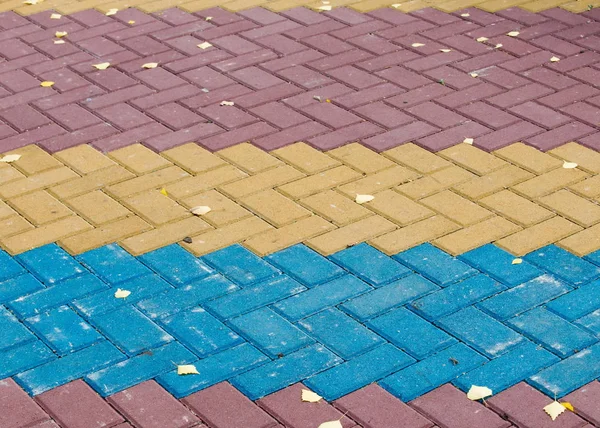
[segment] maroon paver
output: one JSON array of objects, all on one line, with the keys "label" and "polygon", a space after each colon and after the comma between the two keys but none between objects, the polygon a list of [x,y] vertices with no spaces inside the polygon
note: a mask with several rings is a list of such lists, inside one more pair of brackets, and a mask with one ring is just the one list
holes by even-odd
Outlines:
[{"label": "maroon paver", "polygon": [[599,403],[600,393],[600,382],[594,381],[563,397],[561,401],[571,403],[574,407],[577,414],[597,426],[600,426],[600,407]]},{"label": "maroon paver", "polygon": [[49,415],[46,414],[10,377],[0,381],[0,427],[5,428],[19,428],[34,425],[49,419]]}]

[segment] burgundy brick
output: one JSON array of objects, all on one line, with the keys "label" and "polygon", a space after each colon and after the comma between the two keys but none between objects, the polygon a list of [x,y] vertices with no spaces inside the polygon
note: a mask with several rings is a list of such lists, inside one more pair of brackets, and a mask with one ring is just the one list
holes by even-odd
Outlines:
[{"label": "burgundy brick", "polygon": [[596,132],[586,137],[580,138],[579,141],[581,144],[585,146],[595,150],[600,151],[600,132]]},{"label": "burgundy brick", "polygon": [[236,15],[236,14],[225,10],[218,7],[212,7],[214,8],[205,9],[194,14],[201,17],[204,19],[209,16],[213,19],[210,20],[216,25],[221,26],[243,20],[242,16]]},{"label": "burgundy brick", "polygon": [[490,26],[505,19],[500,16],[492,13],[486,12],[482,10],[475,7],[471,7],[454,12],[455,15],[469,14],[469,17],[461,17],[461,19],[469,20],[478,24],[482,26]]},{"label": "burgundy brick", "polygon": [[0,124],[0,139],[3,139],[12,136],[17,135],[17,132],[16,132],[9,126],[5,124]]},{"label": "burgundy brick", "polygon": [[382,79],[378,78],[371,74],[351,66],[344,66],[330,71],[326,74],[345,84],[358,90],[367,88],[384,82]]},{"label": "burgundy brick", "polygon": [[218,104],[222,101],[229,101],[236,97],[252,92],[249,88],[239,84],[234,84],[220,88],[188,98],[181,100],[181,104],[182,104],[190,108],[204,107],[214,103]]},{"label": "burgundy brick", "polygon": [[380,20],[387,22],[396,26],[399,26],[416,21],[417,21],[418,23],[419,19],[415,17],[393,9],[386,8],[382,8],[369,12],[367,15]]},{"label": "burgundy brick", "polygon": [[[90,28],[84,29],[77,31],[70,31],[68,36],[68,40],[76,43],[80,42],[84,40],[106,35],[128,28],[130,27],[117,22],[111,22],[104,25],[97,26]],[[44,39],[48,39],[51,37],[44,37]]]},{"label": "burgundy brick", "polygon": [[217,48],[213,47],[210,47],[205,50],[202,50],[197,46],[204,41],[195,37],[185,34],[178,37],[170,39],[164,42],[167,48],[167,49],[172,48],[181,52],[188,56],[192,56],[197,54],[203,51],[208,52]]},{"label": "burgundy brick", "polygon": [[102,89],[92,85],[78,88],[69,91],[43,98],[33,103],[33,105],[42,110],[46,110],[82,101],[91,99],[92,97],[101,95],[105,93]]},{"label": "burgundy brick", "polygon": [[273,86],[285,83],[285,82],[272,74],[264,71],[257,67],[254,66],[245,68],[229,73],[231,77],[248,86],[256,90],[264,89]]},{"label": "burgundy brick", "polygon": [[289,18],[304,25],[309,25],[316,24],[322,22],[327,21],[329,18],[320,13],[316,12],[304,7],[295,7],[295,8],[280,12],[280,14]]},{"label": "burgundy brick", "polygon": [[512,31],[518,30],[522,27],[516,22],[511,20],[502,20],[470,32],[464,34],[467,36],[476,39],[483,36],[489,38],[505,34]]},{"label": "burgundy brick", "polygon": [[377,101],[391,97],[403,92],[403,89],[389,83],[385,83],[380,85],[345,95],[334,97],[333,102],[349,109],[372,102]]},{"label": "burgundy brick", "polygon": [[89,81],[72,72],[72,71],[66,68],[59,69],[43,73],[39,76],[41,80],[48,81],[52,81],[56,83],[52,87],[62,92],[89,85]]},{"label": "burgundy brick", "polygon": [[[73,64],[77,64],[84,61],[92,59],[92,56],[83,52],[75,54],[53,60],[48,60],[44,58],[46,60],[34,60],[29,64],[23,65],[28,72],[38,75],[45,72],[61,68]],[[0,63],[0,72],[2,68]],[[35,57],[38,55],[34,55],[31,57]]]},{"label": "burgundy brick", "polygon": [[503,91],[502,89],[494,85],[486,83],[482,83],[459,91],[456,91],[451,94],[437,98],[436,101],[440,104],[447,107],[453,108],[486,98],[490,97]]},{"label": "burgundy brick", "polygon": [[372,57],[373,55],[365,51],[355,49],[340,54],[328,56],[318,60],[310,62],[307,65],[320,71],[328,70],[359,62]]},{"label": "burgundy brick", "polygon": [[[30,427],[31,428],[62,428],[52,420],[49,420],[45,421]],[[118,426],[122,426],[122,423],[121,425]]]},{"label": "burgundy brick", "polygon": [[368,21],[374,19],[370,15],[361,13],[349,8],[343,7],[337,7],[332,10],[324,13],[328,16],[332,18],[345,24],[354,26]]},{"label": "burgundy brick", "polygon": [[202,88],[206,88],[212,90],[230,85],[235,83],[233,80],[214,70],[208,67],[202,67],[181,73],[179,76],[196,85]]},{"label": "burgundy brick", "polygon": [[202,20],[181,25],[177,25],[171,28],[168,28],[152,33],[152,37],[159,40],[163,41],[190,34],[191,33],[196,33],[215,27],[210,23]]},{"label": "burgundy brick", "polygon": [[595,132],[595,129],[580,122],[571,122],[541,134],[526,139],[527,143],[541,150],[545,151],[566,143],[582,138]]},{"label": "burgundy brick", "polygon": [[519,38],[526,40],[530,40],[539,37],[549,34],[555,34],[560,31],[569,27],[564,24],[557,21],[549,20],[548,21],[532,26],[525,28],[520,31]]},{"label": "burgundy brick", "polygon": [[46,111],[46,114],[59,124],[67,129],[72,131],[90,126],[101,122],[101,119],[79,106],[74,104],[71,104],[52,109]]},{"label": "burgundy brick", "polygon": [[277,85],[233,98],[234,102],[244,108],[249,108],[274,101],[278,101],[282,99],[302,92],[302,90],[294,85],[287,83],[282,83],[284,84]]},{"label": "burgundy brick", "polygon": [[362,143],[376,151],[383,151],[434,133],[440,130],[424,122],[413,122],[413,123],[406,125],[370,138],[364,139]]},{"label": "burgundy brick", "polygon": [[[13,60],[9,61],[0,62],[0,74],[10,71],[30,66],[33,64],[42,65],[46,65],[43,63],[49,63],[53,62],[43,55],[38,53],[33,54]],[[53,60],[62,62],[62,60]]]},{"label": "burgundy brick", "polygon": [[[29,15],[27,19],[34,22],[37,25],[45,29],[64,25],[73,21],[70,16],[62,16],[60,20],[56,20],[51,18],[51,14],[47,12],[40,12],[32,15]],[[25,19],[22,25],[24,25],[28,23]],[[3,23],[2,27],[4,27],[4,19],[0,18]]]},{"label": "burgundy brick", "polygon": [[412,117],[382,102],[375,102],[353,109],[354,112],[366,118],[371,121],[379,124],[388,129],[393,129],[411,122],[415,120]]},{"label": "burgundy brick", "polygon": [[301,41],[305,44],[315,49],[325,53],[329,55],[333,55],[351,50],[355,47],[337,38],[331,36],[327,34],[321,34],[310,37],[305,38]]},{"label": "burgundy brick", "polygon": [[159,135],[149,138],[144,141],[144,145],[149,147],[158,152],[162,151],[193,141],[199,141],[215,135],[223,133],[223,129],[212,123],[200,123],[177,131]]},{"label": "burgundy brick", "polygon": [[[170,27],[166,24],[161,22],[156,21],[143,24],[137,24],[128,28],[125,28],[119,31],[114,32],[110,32],[108,35],[109,38],[116,41],[122,41],[134,38],[140,36],[155,33],[159,31]],[[124,19],[123,15],[119,18]]]},{"label": "burgundy brick", "polygon": [[122,130],[126,130],[152,122],[152,119],[143,113],[125,103],[118,103],[120,104],[115,104],[106,108],[97,110],[96,113],[105,119]]},{"label": "burgundy brick", "polygon": [[447,47],[455,49],[471,56],[481,55],[488,53],[490,49],[488,45],[478,42],[474,39],[463,35],[454,35],[440,40],[440,42],[443,46],[441,47]]},{"label": "burgundy brick", "polygon": [[[553,92],[551,89],[536,83],[531,84],[511,90],[487,99],[488,102],[499,107],[506,108],[545,96]],[[553,95],[545,98],[553,97]],[[540,101],[544,99],[542,97]]]},{"label": "burgundy brick", "polygon": [[70,43],[66,43],[62,45],[56,45],[53,40],[49,39],[33,43],[32,44],[33,47],[48,57],[54,59],[74,54],[80,51],[76,46]]},{"label": "burgundy brick", "polygon": [[216,61],[222,60],[230,57],[230,55],[224,51],[216,50],[209,50],[209,51],[187,58],[180,59],[163,65],[164,68],[176,74],[201,67],[212,63]]},{"label": "burgundy brick", "polygon": [[[237,129],[215,135],[211,137],[202,139],[199,143],[206,148],[215,151],[241,143],[251,141],[257,138],[276,132],[278,130],[263,122],[258,122]],[[183,144],[185,140],[180,143]]]},{"label": "burgundy brick", "polygon": [[227,129],[232,129],[241,127],[257,121],[259,120],[255,117],[234,106],[228,106],[212,105],[204,108],[198,109],[199,113],[207,117],[212,121]]},{"label": "burgundy brick", "polygon": [[526,138],[540,133],[544,131],[544,129],[525,121],[521,121],[487,134],[474,141],[474,145],[480,148],[490,151],[496,150],[516,142],[522,141]]},{"label": "burgundy brick", "polygon": [[0,381],[0,425],[4,428],[19,428],[38,423],[50,418],[48,416],[10,377]]},{"label": "burgundy brick", "polygon": [[114,150],[136,143],[140,141],[144,141],[151,137],[170,132],[170,130],[164,126],[155,122],[153,122],[146,125],[132,129],[110,137],[95,141],[90,144],[95,147],[95,148],[104,152],[108,152]]},{"label": "burgundy brick", "polygon": [[600,37],[599,37],[595,35],[591,35],[593,36],[589,36],[582,38],[571,40],[576,45],[596,51],[600,51]]},{"label": "burgundy brick", "polygon": [[600,395],[600,383],[596,380],[595,380],[571,393],[565,396],[561,401],[572,403],[576,410],[577,414],[596,425],[600,425],[600,408],[598,405],[598,398]]},{"label": "burgundy brick", "polygon": [[536,46],[519,38],[504,35],[500,36],[496,36],[489,41],[490,45],[494,46],[498,44],[502,44],[501,51],[507,52],[515,56],[520,57],[533,53],[540,50],[539,47]]},{"label": "burgundy brick", "polygon": [[145,70],[135,74],[135,77],[147,85],[157,90],[161,91],[185,84],[186,81],[172,73],[162,68],[155,68],[146,70]]},{"label": "burgundy brick", "polygon": [[194,96],[202,93],[201,90],[191,85],[185,85],[169,89],[140,98],[129,101],[136,107],[142,109],[146,109],[166,103]]},{"label": "burgundy brick", "polygon": [[187,409],[170,394],[157,384],[154,380],[147,381],[108,397],[108,402],[119,410],[130,421],[136,425],[146,428],[162,428],[168,426],[174,428],[186,428],[195,425],[199,420]]},{"label": "burgundy brick", "polygon": [[442,131],[427,137],[417,139],[415,142],[419,145],[433,151],[438,151],[450,147],[459,143],[463,142],[465,138],[476,138],[490,132],[491,130],[475,122],[467,121],[467,122],[459,125],[453,128],[446,129]]},{"label": "burgundy brick", "polygon": [[35,100],[46,97],[56,92],[51,88],[36,87],[36,88],[27,90],[11,96],[7,96],[0,99],[0,110],[20,105],[29,103]]},{"label": "burgundy brick", "polygon": [[598,126],[600,123],[600,108],[591,105],[584,102],[578,102],[559,109],[563,112],[570,115],[575,119],[586,123],[592,126]]},{"label": "burgundy brick", "polygon": [[524,24],[528,26],[532,26],[548,19],[547,17],[533,13],[517,7],[513,7],[497,12],[498,15],[517,22]]},{"label": "burgundy brick", "polygon": [[370,52],[376,55],[381,55],[396,51],[400,49],[400,47],[374,34],[369,33],[369,34],[360,35],[346,40],[350,43],[359,48]]},{"label": "burgundy brick", "polygon": [[540,15],[542,15],[569,25],[573,26],[585,23],[587,19],[582,15],[576,14],[560,8],[553,8],[540,12]]},{"label": "burgundy brick", "polygon": [[330,32],[331,35],[340,39],[345,40],[353,38],[362,35],[369,34],[389,28],[391,25],[381,21],[375,20],[370,20],[372,21],[365,22],[361,24],[350,26],[333,31]]},{"label": "burgundy brick", "polygon": [[256,8],[249,9],[239,12],[239,15],[258,23],[262,25],[267,25],[272,24],[285,19],[284,17],[260,7],[254,7]]},{"label": "burgundy brick", "polygon": [[361,121],[361,118],[333,104],[325,102],[326,103],[317,103],[309,105],[301,109],[302,112],[313,119],[321,122],[334,129],[342,128]]},{"label": "burgundy brick", "polygon": [[461,19],[452,15],[433,8],[424,8],[419,10],[408,13],[417,18],[425,20],[433,23],[439,25],[444,25],[459,21],[461,21]]},{"label": "burgundy brick", "polygon": [[89,101],[87,99],[84,103],[88,108],[93,110],[98,109],[122,102],[129,101],[136,98],[147,95],[153,92],[151,89],[143,85],[134,85],[136,86],[129,87],[108,93],[104,95],[92,97]]},{"label": "burgundy brick", "polygon": [[254,40],[254,42],[259,44],[272,50],[278,53],[287,55],[305,50],[308,48],[304,45],[278,34],[273,35]]},{"label": "burgundy brick", "polygon": [[575,26],[570,28],[556,33],[555,35],[560,38],[574,41],[574,40],[583,38],[587,36],[596,34],[600,32],[600,22],[587,22],[580,25]]},{"label": "burgundy brick", "polygon": [[7,11],[0,13],[0,19],[2,22],[2,28],[6,29],[10,29],[20,27],[29,24],[29,21],[23,17],[12,11]]},{"label": "burgundy brick", "polygon": [[514,89],[531,83],[531,81],[519,75],[495,66],[481,71],[478,78],[487,82],[495,84],[505,89]]},{"label": "burgundy brick", "polygon": [[[568,88],[537,100],[539,102],[553,108],[559,108],[571,103],[595,96],[600,93],[600,91],[588,85],[580,84]],[[590,99],[590,102],[595,104],[594,99]]]},{"label": "burgundy brick", "polygon": [[24,104],[0,111],[0,116],[3,120],[19,130],[20,131],[24,131],[36,128],[51,122],[49,119],[28,105]]},{"label": "burgundy brick", "polygon": [[[123,70],[123,66],[128,62],[140,58],[136,54],[132,52],[127,50],[123,50],[102,58],[102,62],[109,62],[113,68],[118,66],[123,72],[128,70]],[[90,60],[85,61],[72,65],[71,68],[75,71],[82,74],[90,73],[98,71],[92,66],[100,61],[95,58],[90,58]],[[140,68],[143,62],[139,62]]]},{"label": "burgundy brick", "polygon": [[435,28],[435,25],[425,21],[417,20],[408,23],[377,31],[376,34],[384,38],[391,40],[402,37],[412,34],[416,34],[429,29]]},{"label": "burgundy brick", "polygon": [[546,50],[551,51],[559,55],[565,56],[569,56],[578,53],[581,49],[580,47],[557,38],[552,35],[547,35],[532,40],[529,42]]},{"label": "burgundy brick", "polygon": [[153,116],[156,120],[175,130],[189,127],[200,122],[205,122],[204,118],[176,103],[167,103],[169,104],[164,104],[146,111],[149,115]]},{"label": "burgundy brick", "polygon": [[171,8],[155,13],[154,17],[161,20],[166,22],[171,25],[175,26],[187,24],[193,22],[199,21],[199,18],[178,8]]},{"label": "burgundy brick", "polygon": [[82,380],[76,380],[62,386],[55,388],[36,397],[36,401],[60,424],[72,428],[101,428],[107,426],[111,426],[124,421],[123,417],[116,412],[95,392]]},{"label": "burgundy brick", "polygon": [[[330,33],[334,31],[342,28],[346,28],[345,24],[332,20],[328,20],[317,24],[310,25],[305,27],[299,27],[285,32],[284,35],[294,40],[298,41],[303,39],[307,37],[310,37],[321,34]],[[334,33],[333,35],[337,37]]]},{"label": "burgundy brick", "polygon": [[593,52],[588,51],[581,54],[576,55],[563,59],[559,62],[551,64],[547,66],[558,72],[563,72],[563,73],[578,69],[589,65],[596,64],[600,59],[600,54]]},{"label": "burgundy brick", "polygon": [[22,70],[14,70],[6,73],[0,74],[0,81],[2,85],[8,89],[13,92],[21,92],[30,89],[39,87],[41,81],[35,78],[36,77],[31,76]]},{"label": "burgundy brick", "polygon": [[32,54],[36,52],[34,48],[27,44],[17,39],[12,39],[10,43],[3,43],[0,47],[0,56],[8,60],[15,59],[24,56]]},{"label": "burgundy brick", "polygon": [[159,22],[156,18],[137,9],[133,8],[125,8],[127,9],[119,10],[118,14],[113,15],[113,18],[124,23],[128,22],[130,20],[134,20],[136,23],[136,25],[139,25]]},{"label": "burgundy brick", "polygon": [[305,116],[279,102],[271,102],[251,109],[250,112],[264,120],[280,128],[288,128],[308,121],[309,119]]},{"label": "burgundy brick", "polygon": [[[416,57],[424,57],[439,53],[441,48],[448,48],[449,46],[440,42],[442,41],[434,40],[430,40],[425,38],[419,34],[414,34],[394,39],[393,43],[397,44],[409,51],[411,51],[416,54]],[[424,46],[413,47],[413,43],[422,43]]]},{"label": "burgundy brick", "polygon": [[561,90],[574,85],[578,83],[577,81],[561,74],[555,72],[546,68],[539,68],[533,69],[519,73],[523,76],[527,78],[536,82],[541,83],[552,88],[556,90]]},{"label": "burgundy brick", "polygon": [[439,97],[453,92],[453,90],[439,83],[434,83],[414,89],[405,93],[386,99],[386,102],[399,108],[406,108],[420,103],[426,101],[437,98]]},{"label": "burgundy brick", "polygon": [[39,27],[35,25],[31,24],[17,27],[10,29],[0,31],[0,40],[6,40],[25,35],[35,33],[39,31]]},{"label": "burgundy brick", "polygon": [[475,31],[481,27],[469,21],[457,20],[457,21],[428,30],[421,32],[422,35],[430,39],[437,40],[471,31]]},{"label": "burgundy brick", "polygon": [[285,33],[289,35],[289,31],[297,28],[302,29],[307,28],[295,22],[286,19],[286,20],[271,24],[240,33],[241,36],[251,40],[253,40],[275,34]]},{"label": "burgundy brick", "polygon": [[531,101],[520,105],[515,106],[509,109],[509,111],[526,119],[540,126],[550,129],[560,126],[571,121],[571,119],[554,110]]},{"label": "burgundy brick", "polygon": [[478,71],[492,66],[497,64],[504,63],[512,59],[512,56],[504,52],[496,50],[495,51],[469,59],[459,62],[453,66],[465,72],[469,72]]},{"label": "burgundy brick", "polygon": [[421,413],[439,425],[448,428],[478,427],[495,428],[508,428],[511,424],[507,421],[502,419],[496,414],[487,408],[481,403],[469,400],[465,394],[450,384],[446,384],[410,402],[410,406],[416,409]]},{"label": "burgundy brick", "polygon": [[459,112],[485,125],[494,129],[499,129],[520,121],[522,120],[506,112],[483,102],[475,102],[462,107],[458,109]]},{"label": "burgundy brick", "polygon": [[569,73],[568,72],[569,76],[573,77],[593,86],[600,86],[600,70],[590,67],[584,67],[575,70]]},{"label": "burgundy brick", "polygon": [[289,81],[290,81],[306,89],[311,89],[328,84],[332,84],[333,80],[323,74],[310,69],[301,65],[296,66],[281,70],[277,74]]},{"label": "burgundy brick", "polygon": [[268,61],[262,64],[261,63],[261,67],[267,70],[275,72],[283,69],[298,65],[301,65],[316,60],[323,58],[324,54],[312,49],[308,49],[306,50],[300,51],[275,60]]},{"label": "burgundy brick", "polygon": [[[95,55],[100,58],[104,56],[112,54],[123,50],[123,47],[101,36],[96,36],[98,37],[91,38],[78,42],[77,45],[81,48]],[[63,45],[57,45],[60,46],[65,46]]]},{"label": "burgundy brick", "polygon": [[433,55],[413,60],[403,64],[408,68],[413,70],[422,72],[422,71],[438,67],[459,61],[460,61],[468,57],[466,55],[456,51],[446,52],[448,53],[439,52]]},{"label": "burgundy brick", "polygon": [[426,121],[440,128],[448,128],[459,124],[466,121],[466,118],[452,111],[438,105],[432,102],[425,102],[425,103],[417,105],[407,109],[406,112],[411,114],[419,119]]},{"label": "burgundy brick", "polygon": [[[182,54],[170,48],[169,50],[140,58],[136,56],[131,58],[125,59],[118,64],[118,68],[125,72],[132,74],[141,70],[144,64],[150,62],[155,62],[162,65],[166,65],[186,57]],[[127,53],[134,55],[132,52],[123,52],[123,54]]]},{"label": "burgundy brick", "polygon": [[285,104],[298,109],[310,104],[320,102],[313,97],[319,96],[323,102],[327,99],[332,99],[355,91],[340,83],[334,83],[334,84],[326,86],[310,92],[305,92],[301,94],[288,98],[282,100]]},{"label": "burgundy brick", "polygon": [[269,151],[300,141],[304,141],[311,137],[325,133],[330,130],[323,125],[314,121],[310,121],[288,128],[276,133],[271,134],[267,136],[255,139],[253,144],[265,150]]},{"label": "burgundy brick", "polygon": [[215,46],[224,49],[235,55],[241,55],[261,49],[262,48],[258,45],[240,37],[237,35],[229,35],[210,41]]},{"label": "burgundy brick", "polygon": [[[458,90],[464,89],[476,85],[480,83],[477,79],[473,78],[468,74],[448,66],[445,66],[438,68],[422,73],[437,82],[444,80],[446,86]],[[431,81],[427,82],[431,84]]]},{"label": "burgundy brick", "polygon": [[377,72],[375,74],[405,89],[412,89],[429,84],[432,81],[416,73],[399,66],[393,66]]},{"label": "burgundy brick", "polygon": [[15,135],[2,139],[2,147],[3,151],[7,151],[25,146],[30,144],[34,144],[40,141],[51,138],[55,136],[65,134],[66,132],[63,128],[51,122],[50,124]]}]

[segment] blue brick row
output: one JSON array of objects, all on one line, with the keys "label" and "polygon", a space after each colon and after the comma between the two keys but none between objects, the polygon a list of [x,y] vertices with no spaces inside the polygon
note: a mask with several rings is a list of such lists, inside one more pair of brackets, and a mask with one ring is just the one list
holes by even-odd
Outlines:
[{"label": "blue brick row", "polygon": [[76,257],[77,260],[98,276],[104,281],[112,285],[117,285],[141,276],[147,275],[153,273],[150,269],[115,243],[103,247],[86,252]]},{"label": "blue brick row", "polygon": [[216,251],[202,257],[201,259],[241,287],[246,287],[263,281],[281,273],[271,265],[253,253],[238,244],[235,244],[224,249]]},{"label": "blue brick row", "polygon": [[35,276],[42,282],[49,285],[58,283],[65,280],[82,274],[88,272],[86,269],[64,250],[55,244],[50,244],[23,253],[16,256],[15,259],[23,265]]},{"label": "blue brick row", "polygon": [[177,286],[181,286],[205,278],[214,273],[214,270],[201,260],[197,258],[176,243],[145,254],[138,256],[138,259],[171,283]]}]

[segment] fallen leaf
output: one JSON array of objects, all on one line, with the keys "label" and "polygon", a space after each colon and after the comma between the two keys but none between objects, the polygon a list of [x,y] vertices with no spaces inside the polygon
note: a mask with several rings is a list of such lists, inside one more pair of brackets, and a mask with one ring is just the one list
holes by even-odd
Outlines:
[{"label": "fallen leaf", "polygon": [[194,365],[178,365],[177,368],[177,374],[180,375],[184,375],[199,374],[199,373]]},{"label": "fallen leaf", "polygon": [[374,199],[374,196],[370,195],[362,194],[357,194],[355,200],[356,203],[361,204],[371,201]]},{"label": "fallen leaf", "polygon": [[207,206],[197,206],[192,208],[191,207],[190,212],[193,214],[199,216],[204,215],[211,211],[211,208]]},{"label": "fallen leaf", "polygon": [[451,52],[451,49],[439,49],[441,52],[446,53]]},{"label": "fallen leaf", "polygon": [[484,42],[490,40],[486,37],[480,37],[475,40],[478,42]]},{"label": "fallen leaf", "polygon": [[543,410],[550,416],[553,421],[561,414],[567,409],[560,403],[556,401],[555,401],[550,404],[544,407]]},{"label": "fallen leaf", "polygon": [[50,19],[60,19],[62,15],[56,13],[52,13],[50,17]]},{"label": "fallen leaf", "polygon": [[231,101],[223,101],[219,104],[222,106],[233,106],[235,103]]},{"label": "fallen leaf", "polygon": [[471,15],[468,13],[464,13],[459,16],[463,17],[468,17]]},{"label": "fallen leaf", "polygon": [[118,11],[118,9],[114,8],[112,8],[107,11],[105,15],[107,16],[111,16],[116,14]]},{"label": "fallen leaf", "polygon": [[322,98],[319,96],[315,95],[314,97],[313,95],[313,99],[318,100],[316,101],[322,102]]},{"label": "fallen leaf", "polygon": [[135,22],[134,20],[130,20],[129,19],[128,24],[132,25],[136,23]]},{"label": "fallen leaf", "polygon": [[472,138],[466,138],[463,140],[463,144],[464,143],[472,145],[474,141],[474,139]]},{"label": "fallen leaf", "polygon": [[115,298],[124,298],[128,297],[131,293],[131,291],[125,290],[118,288],[114,295]]},{"label": "fallen leaf", "polygon": [[560,61],[560,58],[559,58],[555,56],[551,57],[550,60],[552,62],[556,62]]},{"label": "fallen leaf", "polygon": [[45,87],[50,87],[54,85],[56,83],[52,81],[44,81],[40,83],[40,86]]},{"label": "fallen leaf", "polygon": [[196,46],[204,50],[205,49],[210,48],[208,47],[214,46],[210,43],[208,42],[204,42]]},{"label": "fallen leaf", "polygon": [[0,162],[10,163],[19,160],[21,157],[22,156],[17,154],[13,154],[11,155],[7,155],[1,158],[0,157]]},{"label": "fallen leaf", "polygon": [[158,65],[158,63],[146,63],[142,65],[142,68],[149,69],[153,69],[157,67]]},{"label": "fallen leaf", "polygon": [[503,46],[502,44],[499,44],[495,45],[495,48],[498,49]]},{"label": "fallen leaf", "polygon": [[40,2],[44,0],[25,0],[23,3],[27,5],[35,5]]},{"label": "fallen leaf", "polygon": [[468,398],[473,401],[479,400],[492,395],[492,390],[489,388],[484,386],[480,386],[472,385],[467,394],[467,398]]},{"label": "fallen leaf", "polygon": [[576,411],[574,409],[574,408],[571,403],[567,402],[563,402],[559,403],[562,404],[566,409],[571,411],[572,412]]},{"label": "fallen leaf", "polygon": [[327,103],[331,103],[331,100],[330,99],[326,99],[325,102]]},{"label": "fallen leaf", "polygon": [[506,34],[509,36],[512,37],[517,37],[520,33],[517,31],[512,31]]},{"label": "fallen leaf", "polygon": [[421,47],[426,45],[422,43],[421,43],[414,43],[410,46],[415,47]]},{"label": "fallen leaf", "polygon": [[214,18],[211,16],[207,16],[205,19],[205,21],[210,21]]},{"label": "fallen leaf", "polygon": [[515,265],[518,264],[520,264],[524,261],[520,258],[517,258],[513,259],[513,260],[511,264]]},{"label": "fallen leaf", "polygon": [[65,44],[65,41],[63,40],[56,40],[55,39],[54,44]]},{"label": "fallen leaf", "polygon": [[474,78],[478,77],[478,74],[476,73],[470,73],[470,76]]},{"label": "fallen leaf", "polygon": [[343,428],[343,427],[340,421],[338,420],[334,421],[330,421],[320,424],[318,428]]},{"label": "fallen leaf", "polygon": [[332,6],[330,5],[324,5],[317,8],[319,10],[326,11],[330,11],[332,10]]},{"label": "fallen leaf", "polygon": [[397,8],[401,6],[401,4],[392,4],[391,6],[395,8]]},{"label": "fallen leaf", "polygon": [[68,33],[65,31],[56,31],[55,33],[55,37],[60,38],[67,36]]},{"label": "fallen leaf", "polygon": [[577,167],[578,165],[577,163],[571,162],[563,161],[563,168],[568,169],[572,169]]},{"label": "fallen leaf", "polygon": [[103,70],[107,69],[110,65],[109,61],[104,63],[99,63],[92,66],[99,70]]},{"label": "fallen leaf", "polygon": [[314,403],[319,401],[323,398],[321,396],[311,391],[304,389],[302,389],[302,394],[301,398],[303,402],[307,402]]},{"label": "fallen leaf", "polygon": [[168,196],[168,194],[165,188],[162,188],[160,191],[160,193],[164,195],[164,196]]}]

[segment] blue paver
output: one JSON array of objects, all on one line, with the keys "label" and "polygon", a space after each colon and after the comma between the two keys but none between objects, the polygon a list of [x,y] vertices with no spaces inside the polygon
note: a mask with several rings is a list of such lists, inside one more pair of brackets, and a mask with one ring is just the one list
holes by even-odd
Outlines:
[{"label": "blue paver", "polygon": [[279,358],[311,344],[315,341],[288,321],[267,307],[265,307],[230,320],[229,323],[232,327],[272,359]]},{"label": "blue paver", "polygon": [[137,258],[172,284],[179,286],[188,284],[206,277],[214,273],[214,270],[177,244],[173,244],[140,256]]},{"label": "blue paver", "polygon": [[0,281],[4,281],[8,279],[12,278],[25,272],[25,269],[7,253],[0,249]]},{"label": "blue paver", "polygon": [[212,266],[239,286],[244,287],[258,283],[281,273],[271,265],[262,259],[240,245],[236,244],[221,250],[216,251],[202,257],[202,260]]},{"label": "blue paver", "polygon": [[22,345],[0,350],[0,380],[23,372],[32,368],[43,364],[56,358],[56,355],[40,340],[27,342]]},{"label": "blue paver", "polygon": [[331,255],[329,258],[363,280],[377,287],[387,284],[410,274],[411,270],[378,250],[365,243],[362,243]]},{"label": "blue paver", "polygon": [[36,338],[26,327],[22,325],[12,313],[2,306],[0,306],[0,350],[8,348],[30,341],[36,340]]},{"label": "blue paver", "polygon": [[15,258],[22,264],[35,276],[42,282],[49,285],[54,284],[75,276],[80,275],[88,271],[64,250],[55,244],[49,244],[42,247],[37,248],[18,255]]},{"label": "blue paver", "polygon": [[151,270],[115,243],[103,247],[86,252],[76,257],[81,263],[107,283],[116,285],[140,276],[151,274]]},{"label": "blue paver", "polygon": [[575,324],[585,328],[597,337],[600,338],[600,309],[599,309],[575,321]]},{"label": "blue paver", "polygon": [[330,308],[302,320],[297,324],[302,327],[318,341],[346,360],[351,359],[378,346],[384,342],[382,338],[349,316],[335,308]]},{"label": "blue paver", "polygon": [[318,374],[305,381],[306,386],[327,400],[332,401],[374,382],[401,369],[414,362],[415,360],[391,344],[386,343],[353,359]]},{"label": "blue paver", "polygon": [[600,267],[586,261],[565,250],[553,245],[549,245],[534,252],[527,254],[524,259],[534,264],[564,281],[576,286],[581,285],[600,277]]},{"label": "blue paver", "polygon": [[45,288],[34,276],[28,273],[23,274],[2,282],[0,282],[0,304],[2,304],[33,293],[44,288]]},{"label": "blue paver", "polygon": [[319,285],[332,280],[346,273],[346,271],[334,263],[302,244],[298,244],[275,253],[266,256],[265,259],[288,275],[309,288]]},{"label": "blue paver", "polygon": [[437,327],[418,316],[405,308],[398,308],[368,322],[366,325],[401,349],[405,351],[418,360],[424,359],[429,355],[455,344],[456,340]]},{"label": "blue paver", "polygon": [[380,315],[394,308],[405,304],[424,295],[440,289],[437,285],[425,279],[419,275],[414,274],[401,279],[363,294],[344,303],[339,307],[355,318],[362,322],[373,317]]},{"label": "blue paver", "polygon": [[539,277],[500,293],[481,302],[477,306],[501,321],[505,320],[531,309],[572,290],[572,288],[550,275],[545,274]]},{"label": "blue paver", "polygon": [[411,268],[427,278],[444,287],[467,278],[478,273],[475,269],[456,258],[446,253],[430,244],[423,244],[398,254],[393,257]]},{"label": "blue paver", "polygon": [[583,285],[578,288],[563,295],[547,303],[547,308],[569,321],[580,318],[592,312],[600,307],[600,282],[599,280]]},{"label": "blue paver", "polygon": [[500,282],[510,287],[524,283],[543,274],[541,270],[524,260],[519,264],[511,264],[516,257],[492,244],[488,244],[462,254],[458,258]]}]

